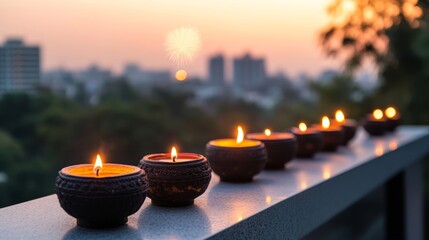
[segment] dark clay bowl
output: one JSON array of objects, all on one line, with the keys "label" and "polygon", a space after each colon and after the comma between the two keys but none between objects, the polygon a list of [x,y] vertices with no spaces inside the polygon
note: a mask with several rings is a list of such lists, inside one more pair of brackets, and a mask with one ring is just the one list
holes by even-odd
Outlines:
[{"label": "dark clay bowl", "polygon": [[356,121],[351,119],[347,119],[344,123],[341,124],[342,129],[344,133],[344,137],[343,140],[342,145],[346,146],[354,137],[356,133],[357,126],[357,122]]},{"label": "dark clay bowl", "polygon": [[401,124],[401,119],[398,117],[399,118],[395,118],[387,119],[387,131],[391,132],[395,131],[397,127]]},{"label": "dark clay bowl", "polygon": [[276,170],[277,169],[284,169],[286,164],[292,160],[295,156],[297,151],[297,141],[293,134],[287,133],[281,133],[284,134],[291,135],[287,138],[279,139],[258,139],[256,136],[260,134],[255,134],[249,133],[251,134],[247,134],[247,138],[253,140],[258,140],[264,143],[267,153],[267,162],[264,169]]},{"label": "dark clay bowl", "polygon": [[116,227],[126,224],[128,216],[133,214],[139,210],[145,199],[148,186],[146,176],[144,171],[137,169],[135,173],[113,177],[100,178],[78,177],[66,174],[60,171],[56,179],[56,191],[61,207],[70,215],[76,218],[79,226],[91,228],[105,228]]},{"label": "dark clay bowl", "polygon": [[367,120],[364,120],[363,127],[367,132],[370,136],[380,136],[384,135],[388,128],[388,124],[387,121],[377,121],[369,119],[365,119]]},{"label": "dark clay bowl", "polygon": [[319,125],[313,125],[317,130],[321,132],[323,141],[322,147],[321,151],[332,152],[336,151],[338,147],[339,146],[343,144],[344,138],[344,133],[343,129],[339,126],[331,127],[329,129],[325,129],[323,128]]},{"label": "dark clay bowl", "polygon": [[161,154],[145,155],[138,165],[146,172],[149,182],[150,188],[149,186],[148,197],[152,199],[152,204],[159,206],[172,207],[177,207],[191,205],[194,203],[194,199],[203,194],[206,190],[211,179],[211,169],[207,160],[204,156],[198,154],[180,153],[178,158],[189,156],[196,156],[196,159],[191,161],[172,163],[160,162],[159,159],[168,159],[170,154]]},{"label": "dark clay bowl", "polygon": [[313,158],[315,154],[321,150],[323,142],[323,138],[321,133],[319,131],[315,131],[309,130],[305,133],[301,133],[298,128],[293,128],[292,131],[296,137],[297,141],[297,145],[298,145],[296,157],[301,158]]},{"label": "dark clay bowl", "polygon": [[257,146],[236,148],[232,147],[221,147],[213,145],[209,142],[206,146],[206,155],[211,167],[216,174],[219,175],[221,181],[228,182],[251,182],[254,176],[262,171],[266,164],[267,158],[266,150],[263,143]]}]

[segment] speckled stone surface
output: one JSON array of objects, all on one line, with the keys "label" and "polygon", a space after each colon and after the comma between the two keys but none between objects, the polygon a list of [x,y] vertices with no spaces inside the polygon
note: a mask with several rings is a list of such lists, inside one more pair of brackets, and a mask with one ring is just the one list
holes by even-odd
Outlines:
[{"label": "speckled stone surface", "polygon": [[69,216],[60,208],[56,195],[52,195],[31,201],[0,209],[0,239],[199,239],[208,238],[241,239],[248,238],[283,239],[294,239],[302,237],[336,214],[343,210],[373,189],[382,184],[390,177],[418,160],[429,151],[429,127],[399,127],[398,132],[375,138],[370,138],[360,129],[355,140],[351,141],[348,148],[342,147],[335,153],[321,153],[316,155],[314,159],[293,160],[285,170],[273,171],[266,171],[256,176],[254,182],[242,184],[221,183],[215,174],[205,194],[195,200],[195,205],[182,208],[164,208],[152,206],[148,198],[139,211],[130,217],[127,225],[119,228],[107,230],[93,230],[77,227],[75,219]]}]

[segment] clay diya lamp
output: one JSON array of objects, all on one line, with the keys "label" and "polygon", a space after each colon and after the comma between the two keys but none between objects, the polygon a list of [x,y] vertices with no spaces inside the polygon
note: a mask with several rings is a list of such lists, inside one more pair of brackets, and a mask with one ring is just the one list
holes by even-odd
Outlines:
[{"label": "clay diya lamp", "polygon": [[246,135],[246,139],[261,141],[265,146],[267,153],[267,158],[268,160],[265,166],[265,169],[284,169],[285,165],[293,159],[296,154],[297,150],[297,142],[295,137],[293,134],[284,132],[272,132],[268,129],[265,129],[264,133],[250,133]]},{"label": "clay diya lamp", "polygon": [[385,109],[385,114],[387,118],[387,131],[393,132],[399,126],[401,122],[400,114],[396,111],[396,109],[392,107],[389,107]]},{"label": "clay diya lamp", "polygon": [[357,126],[357,122],[355,120],[351,119],[345,119],[344,113],[340,110],[337,110],[335,114],[335,120],[332,120],[333,125],[340,125],[344,133],[344,137],[343,140],[342,145],[346,146],[354,137],[356,133]]},{"label": "clay diya lamp", "polygon": [[211,179],[211,169],[206,158],[200,154],[190,153],[177,153],[176,148],[173,146],[171,154],[167,153],[152,154],[144,156],[139,165],[146,173],[150,184],[148,195],[154,205],[168,207],[178,207],[190,205],[194,204],[194,199],[203,194],[206,190]]},{"label": "clay diya lamp", "polygon": [[242,129],[239,125],[238,130],[237,139],[219,139],[210,141],[206,146],[206,155],[211,167],[216,174],[219,175],[221,181],[228,182],[251,182],[256,174],[260,173],[265,166],[267,161],[267,156],[264,144],[260,141],[244,139],[244,134]]},{"label": "clay diya lamp", "polygon": [[117,227],[125,224],[129,215],[133,214],[138,211],[145,199],[148,186],[147,179],[144,171],[137,167],[128,165],[116,164],[102,164],[100,155],[98,155],[94,165],[88,164],[83,164],[66,167],[60,171],[56,180],[56,191],[61,207],[70,215],[76,218],[79,226],[91,228],[104,228]]},{"label": "clay diya lamp", "polygon": [[364,122],[363,126],[370,136],[380,136],[384,134],[386,132],[388,128],[388,124],[386,118],[384,118],[383,113],[384,112],[379,109],[373,110],[373,114],[368,114]]},{"label": "clay diya lamp", "polygon": [[299,128],[292,128],[292,132],[295,136],[297,140],[298,145],[296,157],[301,158],[313,158],[315,154],[321,150],[323,142],[323,137],[321,133],[313,128],[307,128],[306,124],[304,123],[300,123],[298,127]]},{"label": "clay diya lamp", "polygon": [[338,146],[342,145],[344,137],[344,132],[340,126],[331,125],[328,117],[324,116],[322,119],[322,124],[320,125],[313,125],[313,126],[317,131],[321,132],[323,141],[322,148],[321,150],[324,151],[333,152],[337,150]]}]

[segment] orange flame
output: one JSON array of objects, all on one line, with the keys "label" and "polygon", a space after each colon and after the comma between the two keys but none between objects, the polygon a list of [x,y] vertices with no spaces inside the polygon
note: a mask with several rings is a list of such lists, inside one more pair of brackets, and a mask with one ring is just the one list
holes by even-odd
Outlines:
[{"label": "orange flame", "polygon": [[270,136],[271,134],[271,130],[269,129],[265,129],[264,133],[265,133],[266,136]]},{"label": "orange flame", "polygon": [[322,121],[322,127],[326,129],[328,129],[330,126],[330,121],[328,117],[327,116],[323,116]]},{"label": "orange flame", "polygon": [[178,155],[177,152],[176,148],[173,146],[171,152],[171,158],[174,163]]},{"label": "orange flame", "polygon": [[305,123],[302,122],[298,124],[300,125],[298,126],[301,132],[306,132],[307,131],[307,127]]},{"label": "orange flame", "polygon": [[93,169],[94,173],[98,176],[103,166],[101,158],[99,154],[98,153],[96,159]]},{"label": "orange flame", "polygon": [[341,110],[337,110],[335,114],[336,121],[340,123],[344,122],[345,118],[344,114]]},{"label": "orange flame", "polygon": [[236,143],[240,143],[243,142],[244,138],[244,134],[243,130],[241,126],[238,126],[237,129],[238,132],[237,135]]},{"label": "orange flame", "polygon": [[391,118],[395,117],[396,113],[396,109],[392,107],[388,107],[385,111],[385,115],[389,118]]},{"label": "orange flame", "polygon": [[381,109],[377,109],[373,111],[373,117],[378,120],[382,119],[383,117],[383,111],[379,110]]}]

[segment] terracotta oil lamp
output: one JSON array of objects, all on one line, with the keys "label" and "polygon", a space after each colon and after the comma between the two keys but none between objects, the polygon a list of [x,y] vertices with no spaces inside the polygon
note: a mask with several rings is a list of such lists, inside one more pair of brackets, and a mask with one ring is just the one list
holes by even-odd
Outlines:
[{"label": "terracotta oil lamp", "polygon": [[343,140],[342,145],[346,145],[350,142],[349,141],[353,139],[356,133],[357,126],[357,122],[355,120],[351,119],[346,119],[344,114],[341,110],[337,110],[335,114],[335,120],[332,120],[333,125],[340,125],[344,133],[344,137]]},{"label": "terracotta oil lamp", "polygon": [[149,185],[148,197],[152,200],[152,204],[159,206],[176,207],[191,205],[194,203],[194,199],[203,194],[206,190],[211,179],[211,169],[206,158],[200,154],[190,153],[177,153],[176,147],[172,147],[171,154],[166,153],[152,154],[144,156],[139,165],[147,174]]},{"label": "terracotta oil lamp", "polygon": [[76,218],[78,226],[93,228],[105,228],[121,226],[127,222],[127,217],[132,214],[138,211],[145,199],[148,186],[147,179],[144,171],[137,167],[128,165],[107,163],[103,164],[100,155],[98,155],[94,164],[83,164],[66,167],[60,170],[56,182],[56,191],[61,207],[70,215]]},{"label": "terracotta oil lamp", "polygon": [[265,129],[264,133],[250,133],[245,136],[251,140],[255,140],[263,142],[267,151],[267,156],[268,160],[265,169],[283,169],[286,163],[290,162],[296,154],[297,150],[297,143],[296,138],[293,134],[285,132],[273,132],[269,129]]},{"label": "terracotta oil lamp", "polygon": [[340,146],[343,142],[344,137],[344,133],[341,127],[339,126],[331,125],[330,122],[329,118],[327,116],[323,116],[321,125],[314,125],[313,127],[317,129],[317,130],[321,132],[323,141],[322,151],[327,151],[331,152],[336,151],[338,146]]},{"label": "terracotta oil lamp", "polygon": [[260,141],[245,139],[243,129],[239,126],[237,129],[238,133],[236,139],[219,139],[210,141],[206,146],[206,155],[213,170],[219,176],[221,181],[230,182],[250,182],[256,174],[260,173],[265,166],[267,161],[267,156],[264,144]]},{"label": "terracotta oil lamp", "polygon": [[307,128],[307,125],[305,123],[301,122],[298,126],[298,128],[292,128],[292,132],[296,137],[298,145],[297,154],[295,155],[299,158],[313,158],[315,154],[321,150],[323,142],[323,137],[321,133],[315,129],[313,128]]},{"label": "terracotta oil lamp", "polygon": [[387,130],[388,128],[388,124],[386,119],[383,114],[383,111],[379,109],[375,109],[372,114],[368,114],[364,122],[363,126],[370,136],[380,136],[384,134]]},{"label": "terracotta oil lamp", "polygon": [[401,122],[400,114],[396,111],[396,109],[392,107],[389,107],[385,109],[385,114],[387,118],[387,122],[388,128],[387,126],[387,131],[393,132],[399,126]]}]

